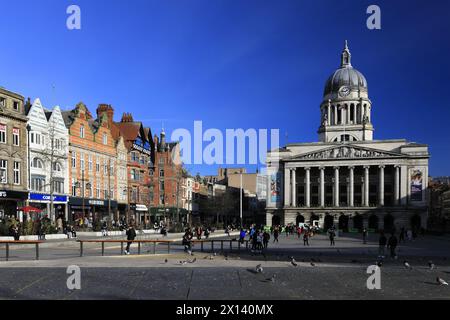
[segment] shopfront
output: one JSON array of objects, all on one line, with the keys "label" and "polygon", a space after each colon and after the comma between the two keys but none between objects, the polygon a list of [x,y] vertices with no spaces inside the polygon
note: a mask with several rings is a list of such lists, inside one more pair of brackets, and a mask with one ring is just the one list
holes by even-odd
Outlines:
[{"label": "shopfront", "polygon": [[[50,217],[51,195],[47,194],[33,193],[29,193],[28,201],[30,206],[34,207],[43,211],[40,213],[41,217],[46,215]],[[53,195],[53,201],[54,211],[55,215],[53,220],[57,219],[60,216],[64,217],[64,219],[68,220],[68,210],[67,206],[68,202],[68,196],[62,195]]]},{"label": "shopfront", "polygon": [[0,218],[9,217],[14,217],[18,218],[19,216],[17,208],[25,206],[25,203],[28,198],[28,192],[13,191],[5,190],[0,189]]},{"label": "shopfront", "polygon": [[89,199],[85,199],[77,197],[69,197],[69,217],[71,221],[75,221],[83,217],[92,218],[92,220],[101,220],[105,218],[114,219],[118,208],[117,201],[113,200]]},{"label": "shopfront", "polygon": [[142,204],[131,204],[130,207],[131,214],[130,219],[135,221],[139,224],[145,223],[144,222],[146,218],[149,222],[149,211],[147,206]]}]

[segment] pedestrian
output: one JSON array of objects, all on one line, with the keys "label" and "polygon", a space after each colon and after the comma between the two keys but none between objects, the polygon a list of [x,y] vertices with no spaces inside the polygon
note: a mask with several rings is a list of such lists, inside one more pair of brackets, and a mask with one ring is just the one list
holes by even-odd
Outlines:
[{"label": "pedestrian", "polygon": [[363,228],[362,234],[363,236],[363,243],[365,244],[367,243],[367,239],[368,233],[366,228]]},{"label": "pedestrian", "polygon": [[397,257],[396,253],[396,249],[398,242],[397,238],[396,238],[395,234],[392,234],[388,241],[388,247],[390,250],[390,254],[391,258],[392,258],[396,259]]},{"label": "pedestrian", "polygon": [[330,246],[335,246],[335,232],[333,228],[330,228],[329,231]]},{"label": "pedestrian", "polygon": [[240,232],[240,243],[243,244],[244,242],[245,237],[246,235],[246,231],[243,229],[241,229]]},{"label": "pedestrian", "polygon": [[257,239],[257,250],[261,251],[263,247],[263,233],[261,232],[259,232],[256,237]]},{"label": "pedestrian", "polygon": [[128,256],[130,253],[130,247],[132,242],[136,237],[136,232],[133,226],[131,224],[127,230],[126,232],[127,240],[129,240],[127,243],[126,250],[125,248],[125,252]]},{"label": "pedestrian", "polygon": [[266,231],[264,231],[263,236],[263,245],[264,249],[267,249],[268,248],[268,244],[270,239],[270,234]]},{"label": "pedestrian", "polygon": [[204,236],[205,234],[205,239],[207,240],[208,239],[210,234],[209,227],[205,227]]},{"label": "pedestrian", "polygon": [[387,243],[387,239],[383,232],[381,232],[379,240],[379,256],[383,258],[384,258],[385,254],[385,248]]},{"label": "pedestrian", "polygon": [[405,236],[406,230],[405,232],[405,227],[402,227],[399,235],[399,243],[405,242]]},{"label": "pedestrian", "polygon": [[107,232],[107,222],[105,221],[103,221],[102,226],[102,231],[101,229],[102,233],[102,236],[106,237],[108,235]]},{"label": "pedestrian", "polygon": [[75,228],[73,228],[75,227],[71,225],[70,228],[71,233],[73,238],[76,238],[77,237]]},{"label": "pedestrian", "polygon": [[301,233],[301,228],[299,227],[297,227],[297,231],[298,239],[300,239],[301,235],[302,231]]},{"label": "pedestrian", "polygon": [[304,245],[305,246],[309,246],[309,232],[305,232],[303,237]]},{"label": "pedestrian", "polygon": [[182,243],[184,247],[184,251],[190,253],[192,250],[192,241],[193,235],[190,229],[186,229],[185,233],[183,236]]},{"label": "pedestrian", "polygon": [[254,252],[257,248],[257,236],[258,234],[256,229],[255,231],[251,237],[252,244],[252,248],[251,251]]},{"label": "pedestrian", "polygon": [[199,225],[196,230],[197,240],[201,240],[202,233],[202,229]]},{"label": "pedestrian", "polygon": [[274,230],[273,234],[274,236],[274,242],[273,240],[274,244],[276,241],[278,244],[278,240],[279,232],[278,227],[275,227]]},{"label": "pedestrian", "polygon": [[413,240],[412,231],[409,229],[408,228],[407,235],[408,241],[412,241]]}]

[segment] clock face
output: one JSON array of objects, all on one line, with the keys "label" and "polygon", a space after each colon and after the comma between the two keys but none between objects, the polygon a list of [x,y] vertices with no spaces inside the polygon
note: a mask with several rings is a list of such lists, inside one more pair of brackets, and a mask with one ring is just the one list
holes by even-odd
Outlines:
[{"label": "clock face", "polygon": [[344,86],[340,88],[339,91],[339,95],[343,97],[349,95],[350,91],[350,88],[346,86]]}]

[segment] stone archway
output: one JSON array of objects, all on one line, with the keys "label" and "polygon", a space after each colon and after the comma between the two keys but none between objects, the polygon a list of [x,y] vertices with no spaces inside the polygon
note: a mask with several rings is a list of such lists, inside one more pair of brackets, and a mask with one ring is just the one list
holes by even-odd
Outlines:
[{"label": "stone archway", "polygon": [[356,229],[362,230],[364,226],[363,223],[363,219],[362,215],[358,214],[357,213],[354,217],[353,215],[353,228]]},{"label": "stone archway", "polygon": [[384,216],[384,231],[387,233],[391,233],[395,232],[394,219],[394,217],[390,214],[389,213]]},{"label": "stone archway", "polygon": [[343,230],[344,232],[348,232],[349,218],[349,216],[342,214],[339,218],[339,230]]},{"label": "stone archway", "polygon": [[378,230],[379,220],[377,215],[373,214],[369,217],[368,223],[368,227],[371,229],[373,229]]},{"label": "stone archway", "polygon": [[324,231],[326,231],[331,228],[334,224],[334,220],[332,215],[328,214],[326,214],[324,220]]},{"label": "stone archway", "polygon": [[281,217],[278,215],[273,215],[272,220],[272,226],[282,225],[281,224]]},{"label": "stone archway", "polygon": [[300,223],[304,223],[305,221],[305,219],[303,215],[299,213],[296,218],[296,226],[300,225],[298,224]]}]

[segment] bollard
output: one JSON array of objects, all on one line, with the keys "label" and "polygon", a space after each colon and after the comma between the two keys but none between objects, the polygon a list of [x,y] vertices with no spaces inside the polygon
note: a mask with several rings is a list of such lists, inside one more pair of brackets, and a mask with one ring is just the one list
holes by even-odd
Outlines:
[{"label": "bollard", "polygon": [[167,242],[168,248],[168,252],[170,255],[170,242]]},{"label": "bollard", "polygon": [[140,255],[141,251],[141,244],[142,243],[138,242],[138,255]]},{"label": "bollard", "polygon": [[105,250],[104,242],[102,242],[102,256],[104,256],[104,248]]},{"label": "bollard", "polygon": [[84,256],[83,255],[83,243],[84,242],[80,241],[80,257]]},{"label": "bollard", "polygon": [[6,243],[6,261],[9,261],[9,243]]},{"label": "bollard", "polygon": [[211,252],[214,253],[214,240],[211,240]]},{"label": "bollard", "polygon": [[36,260],[39,260],[39,244],[37,243],[35,244],[36,248],[35,246],[36,252]]}]

